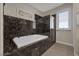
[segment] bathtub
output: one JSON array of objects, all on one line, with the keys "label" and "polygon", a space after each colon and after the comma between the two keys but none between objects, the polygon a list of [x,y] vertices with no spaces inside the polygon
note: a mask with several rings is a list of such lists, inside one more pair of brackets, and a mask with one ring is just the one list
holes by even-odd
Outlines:
[{"label": "bathtub", "polygon": [[17,48],[20,48],[27,45],[32,44],[39,41],[43,40],[48,38],[48,36],[36,34],[32,35],[31,35],[19,37],[15,37],[13,40],[14,42],[17,46]]}]

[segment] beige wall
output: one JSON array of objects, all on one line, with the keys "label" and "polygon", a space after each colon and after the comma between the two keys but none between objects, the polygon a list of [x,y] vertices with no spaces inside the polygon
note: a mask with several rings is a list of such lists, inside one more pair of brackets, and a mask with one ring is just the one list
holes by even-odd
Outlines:
[{"label": "beige wall", "polygon": [[17,8],[20,9],[21,9],[33,15],[36,14],[40,15],[41,17],[42,13],[42,12],[34,8],[26,3],[25,4],[23,3],[6,3],[5,6],[4,14],[13,16],[18,17],[17,14]]},{"label": "beige wall", "polygon": [[[79,57],[79,21],[78,23],[79,19],[79,3],[75,3],[77,4],[73,4],[73,13],[74,11],[73,18],[74,16],[73,23],[73,37],[74,49],[74,55],[78,55]],[[78,15],[78,19],[77,17]],[[77,20],[78,20],[78,21],[77,22]]]},{"label": "beige wall", "polygon": [[78,57],[79,55],[79,26],[78,24],[76,31],[76,49],[77,51],[76,50]]},{"label": "beige wall", "polygon": [[68,3],[64,4],[56,8],[44,13],[43,16],[47,15],[51,14],[49,15],[56,14],[58,11],[63,10],[68,8],[72,9],[70,10],[71,12],[71,19],[70,17],[71,22],[70,20],[71,26],[71,30],[63,30],[57,29],[56,34],[56,40],[59,44],[60,43],[68,45],[73,46],[73,30],[72,29],[73,25],[72,27],[73,23],[73,19],[72,15],[73,17],[72,13],[73,9],[72,11],[73,7],[73,4],[66,4]]},{"label": "beige wall", "polygon": [[56,39],[57,41],[55,42],[61,43],[66,45],[73,46],[72,39],[73,41],[72,35],[72,31],[71,30],[67,31],[64,30],[60,31],[62,30],[57,30],[56,35]]},{"label": "beige wall", "polygon": [[3,4],[0,3],[0,55],[3,55]]},{"label": "beige wall", "polygon": [[[6,15],[8,15],[20,18],[22,17],[18,16],[17,13],[17,9],[23,10],[23,11],[31,14],[32,16],[31,22],[32,20],[33,22],[33,28],[35,28],[35,21],[34,17],[35,19],[34,14],[38,14],[38,15],[42,16],[42,12],[34,8],[26,3],[25,4],[23,3],[7,3],[5,4],[4,13]],[[30,20],[30,18],[26,17],[27,16],[23,17],[22,18],[26,19],[27,18],[27,20]]]}]

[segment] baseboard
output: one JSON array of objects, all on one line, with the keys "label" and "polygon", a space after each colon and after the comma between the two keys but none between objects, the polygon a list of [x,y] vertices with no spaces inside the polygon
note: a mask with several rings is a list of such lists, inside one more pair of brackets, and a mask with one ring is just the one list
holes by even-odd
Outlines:
[{"label": "baseboard", "polygon": [[79,56],[76,54],[74,54],[74,56]]},{"label": "baseboard", "polygon": [[74,51],[74,56],[79,56],[77,53],[77,52]]},{"label": "baseboard", "polygon": [[74,51],[74,56],[78,56],[79,55],[75,52]]},{"label": "baseboard", "polygon": [[55,41],[58,43],[66,45],[73,47],[73,45],[65,42],[59,41]]}]

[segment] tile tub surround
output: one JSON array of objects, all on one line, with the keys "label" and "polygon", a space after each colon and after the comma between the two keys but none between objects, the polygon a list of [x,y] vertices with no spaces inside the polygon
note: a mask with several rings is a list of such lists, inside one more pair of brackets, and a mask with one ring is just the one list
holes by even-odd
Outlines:
[{"label": "tile tub surround", "polygon": [[[41,35],[47,35],[48,36],[47,40],[45,37],[45,40],[40,40],[37,42],[32,43],[34,44],[30,44],[20,48],[17,48],[17,45],[14,43],[13,38],[18,37],[18,38],[22,38],[22,36],[25,36],[32,35],[36,32],[33,32],[32,23],[32,21],[27,20],[14,17],[10,16],[6,16],[5,14],[4,19],[4,29],[7,29],[5,30],[4,31],[4,35],[5,33],[4,38],[4,49],[5,47],[4,51],[4,55],[11,56],[37,56],[42,55],[48,48],[49,50],[49,46],[50,47],[56,42],[56,38],[55,37],[57,36],[53,35],[54,37],[55,38],[51,38],[52,34],[51,35],[50,37],[50,34],[50,28],[48,28],[47,27],[49,26],[51,25],[46,25],[47,30],[45,29],[46,32],[38,33]],[[44,24],[50,24],[50,23],[46,21],[46,23]],[[49,17],[47,17],[48,19],[49,22]],[[51,32],[52,33],[56,33],[55,32]],[[49,29],[49,33],[48,30],[48,29]],[[39,39],[38,37],[37,39]]]},{"label": "tile tub surround", "polygon": [[[50,16],[48,15],[49,16],[45,16],[41,18],[38,17],[38,20],[37,18],[35,19],[36,21],[36,33],[41,34],[39,33],[43,33],[50,32]],[[36,17],[38,16],[34,16]]]},{"label": "tile tub surround", "polygon": [[[16,48],[18,47],[14,44],[14,43],[12,39],[15,37],[26,36],[27,35],[31,35],[32,33],[32,21],[27,20],[23,19],[10,16],[6,15],[4,15],[4,30],[3,28],[4,32],[4,53],[6,53],[10,52]],[[5,29],[6,29],[6,30],[5,31]]]},{"label": "tile tub surround", "polygon": [[[40,56],[53,45],[55,42],[50,41],[48,37],[47,39],[41,40],[32,44],[30,44],[20,48],[18,48],[12,51],[12,52],[4,55],[8,56]],[[53,43],[53,44],[52,45],[52,43]]]}]

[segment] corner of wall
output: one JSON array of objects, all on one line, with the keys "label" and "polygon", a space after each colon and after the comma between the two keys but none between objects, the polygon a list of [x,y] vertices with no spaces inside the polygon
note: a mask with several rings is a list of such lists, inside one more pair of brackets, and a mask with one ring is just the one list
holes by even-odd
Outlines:
[{"label": "corner of wall", "polygon": [[0,55],[3,56],[3,3],[0,3]]}]

